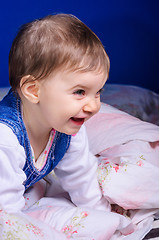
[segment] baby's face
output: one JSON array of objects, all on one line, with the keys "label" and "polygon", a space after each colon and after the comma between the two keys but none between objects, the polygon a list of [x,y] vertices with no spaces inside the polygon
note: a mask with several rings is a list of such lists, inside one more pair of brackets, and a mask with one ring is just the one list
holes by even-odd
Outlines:
[{"label": "baby's face", "polygon": [[60,72],[55,75],[51,75],[47,78],[38,82],[40,82],[40,92],[39,105],[41,113],[43,124],[45,123],[47,127],[53,128],[58,131],[71,135],[72,134],[76,134],[79,130],[83,123],[99,111],[100,107],[100,93],[106,81],[107,77],[104,72],[100,73],[95,72],[90,72],[83,73],[79,72]]}]

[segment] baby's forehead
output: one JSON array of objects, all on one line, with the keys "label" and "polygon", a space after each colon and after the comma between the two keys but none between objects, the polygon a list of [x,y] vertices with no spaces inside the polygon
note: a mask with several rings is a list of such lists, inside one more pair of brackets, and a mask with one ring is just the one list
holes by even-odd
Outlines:
[{"label": "baby's forehead", "polygon": [[107,71],[104,67],[93,69],[95,70],[90,70],[86,68],[81,67],[77,68],[73,68],[59,67],[61,68],[57,69],[56,70],[51,72],[48,77],[51,78],[66,78],[79,76],[84,78],[84,77],[89,75],[100,76],[104,78],[105,78],[109,77],[106,75],[108,75]]},{"label": "baby's forehead", "polygon": [[62,67],[57,73],[57,75],[59,71],[59,75],[60,74],[62,73],[64,76],[67,75],[78,76],[76,75],[80,76],[84,76],[82,77],[89,75],[89,74],[92,75],[99,76],[99,75],[104,77],[107,78],[108,76],[108,74],[106,68],[102,66],[102,67],[91,70],[87,69],[87,67],[71,68],[63,68],[62,70]]},{"label": "baby's forehead", "polygon": [[99,74],[108,75],[108,70],[106,66],[100,62],[99,61],[96,65],[91,62],[92,60],[90,62],[86,55],[80,62],[77,62],[73,64],[72,63],[71,61],[67,61],[69,62],[63,66],[59,67],[59,71],[58,69],[57,71],[68,73],[77,73],[82,74],[92,72],[90,73]]}]

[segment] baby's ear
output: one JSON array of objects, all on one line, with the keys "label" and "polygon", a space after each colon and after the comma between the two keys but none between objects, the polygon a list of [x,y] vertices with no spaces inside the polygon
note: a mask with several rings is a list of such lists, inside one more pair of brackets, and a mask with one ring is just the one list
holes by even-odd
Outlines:
[{"label": "baby's ear", "polygon": [[34,103],[38,103],[39,101],[39,81],[34,79],[35,78],[30,75],[27,75],[22,78],[20,82],[20,86],[21,92],[25,98],[27,98],[30,102]]}]

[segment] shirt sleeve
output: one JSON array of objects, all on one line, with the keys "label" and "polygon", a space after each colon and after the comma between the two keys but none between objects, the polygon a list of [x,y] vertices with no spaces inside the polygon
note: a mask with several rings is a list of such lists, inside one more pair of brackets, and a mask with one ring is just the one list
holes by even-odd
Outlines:
[{"label": "shirt sleeve", "polygon": [[25,204],[25,201],[23,196],[25,189],[23,183],[26,178],[26,176],[23,170],[22,170],[25,163],[25,158],[26,160],[24,149],[19,143],[17,138],[10,128],[3,124],[0,124],[0,207],[6,211],[10,213],[21,211]]},{"label": "shirt sleeve", "polygon": [[63,159],[59,163],[55,169],[55,173],[63,189],[68,192],[70,196],[72,201],[76,206],[83,207],[89,207],[104,210],[109,210],[110,208],[107,200],[103,196],[102,198],[102,193],[97,180],[97,160],[94,155],[90,153],[88,143],[86,131],[84,126],[82,126],[79,132],[74,136],[72,136],[70,146],[68,150]]}]

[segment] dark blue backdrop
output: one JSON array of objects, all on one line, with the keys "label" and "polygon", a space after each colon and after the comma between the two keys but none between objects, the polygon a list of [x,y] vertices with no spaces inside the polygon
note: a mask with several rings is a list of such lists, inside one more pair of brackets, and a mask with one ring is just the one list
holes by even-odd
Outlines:
[{"label": "dark blue backdrop", "polygon": [[98,35],[105,47],[111,61],[111,65],[110,76],[108,82],[113,83],[131,84],[141,86],[159,92],[159,70],[158,66],[159,62],[159,0],[99,0],[83,0],[79,1],[71,0],[18,0],[16,1],[8,1],[1,3],[0,14],[0,27],[1,31],[0,46],[0,87],[8,86],[8,57],[10,46],[19,26],[24,23],[43,16],[54,13],[61,13],[61,12],[74,14],[83,21]]}]

